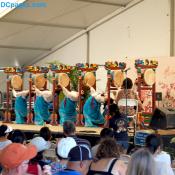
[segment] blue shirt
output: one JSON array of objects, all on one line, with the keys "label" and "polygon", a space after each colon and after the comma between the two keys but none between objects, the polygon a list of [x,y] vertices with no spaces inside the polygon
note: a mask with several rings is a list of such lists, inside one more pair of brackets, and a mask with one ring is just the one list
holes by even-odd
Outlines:
[{"label": "blue shirt", "polygon": [[52,175],[82,175],[80,172],[68,169],[64,169],[66,170],[59,171],[58,173]]}]

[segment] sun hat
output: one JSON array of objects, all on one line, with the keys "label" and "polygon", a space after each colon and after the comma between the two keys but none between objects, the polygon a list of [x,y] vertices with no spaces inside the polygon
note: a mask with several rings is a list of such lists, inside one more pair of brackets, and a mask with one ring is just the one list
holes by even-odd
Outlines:
[{"label": "sun hat", "polygon": [[9,133],[13,130],[11,126],[6,125],[2,124],[0,127],[0,136],[4,136]]},{"label": "sun hat", "polygon": [[48,141],[44,140],[44,138],[40,137],[37,137],[33,138],[30,142],[31,144],[36,146],[38,152],[39,152],[49,149],[51,147],[51,143]]},{"label": "sun hat", "polygon": [[28,160],[36,156],[37,152],[37,151],[36,147],[30,144],[26,145],[25,145],[18,143],[11,143],[2,150],[0,152],[0,164],[4,167],[10,169],[12,169],[20,165],[23,161]]},{"label": "sun hat", "polygon": [[69,161],[72,162],[77,161],[92,160],[92,155],[90,149],[85,145],[79,145],[74,147],[70,150],[70,151],[68,155]]},{"label": "sun hat", "polygon": [[68,155],[71,149],[77,145],[74,139],[70,137],[68,137],[60,139],[58,143],[57,144],[57,153],[60,157],[64,158],[68,158]]}]

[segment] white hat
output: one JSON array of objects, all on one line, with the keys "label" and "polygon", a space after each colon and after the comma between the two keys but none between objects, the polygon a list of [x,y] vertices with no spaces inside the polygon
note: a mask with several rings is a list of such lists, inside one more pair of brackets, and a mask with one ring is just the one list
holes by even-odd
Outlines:
[{"label": "white hat", "polygon": [[57,144],[57,153],[60,157],[64,158],[68,158],[68,155],[71,149],[77,145],[74,139],[70,137],[68,137],[60,139],[58,143]]},{"label": "white hat", "polygon": [[51,147],[51,143],[49,141],[45,141],[44,138],[40,137],[36,137],[34,138],[29,142],[34,145],[35,145],[38,151],[38,152],[46,150],[50,148]]},{"label": "white hat", "polygon": [[12,127],[7,125],[7,128],[5,132],[3,133],[9,133],[13,130]]}]

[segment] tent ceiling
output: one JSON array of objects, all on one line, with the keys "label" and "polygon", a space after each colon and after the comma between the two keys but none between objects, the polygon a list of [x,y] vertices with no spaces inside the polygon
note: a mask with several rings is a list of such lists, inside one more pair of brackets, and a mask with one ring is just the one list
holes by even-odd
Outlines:
[{"label": "tent ceiling", "polygon": [[[41,0],[47,4],[47,7],[39,8],[34,8],[16,9],[12,11],[0,20],[0,54],[1,66],[13,66],[18,62],[21,66],[35,59],[40,55],[45,53],[80,31],[85,29],[94,23],[98,21],[116,10],[125,6],[133,0],[48,0]],[[32,3],[34,0],[27,0],[26,3]]]}]

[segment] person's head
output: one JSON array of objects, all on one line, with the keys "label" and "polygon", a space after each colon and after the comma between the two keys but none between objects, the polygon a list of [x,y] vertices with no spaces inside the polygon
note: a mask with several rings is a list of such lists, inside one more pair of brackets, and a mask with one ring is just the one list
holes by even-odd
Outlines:
[{"label": "person's head", "polygon": [[14,130],[10,136],[10,140],[14,143],[19,143],[23,144],[26,140],[26,136],[25,135],[22,131],[17,129],[18,130]]},{"label": "person's head", "polygon": [[132,89],[133,85],[133,83],[131,79],[129,78],[125,78],[127,79],[124,79],[122,86],[123,89]]},{"label": "person's head", "polygon": [[9,134],[12,130],[13,129],[9,126],[3,124],[3,125],[0,126],[0,137],[2,137],[7,138]]},{"label": "person's head", "polygon": [[134,153],[131,157],[131,159],[128,165],[127,173],[125,174],[130,175],[154,175],[155,173],[155,166],[153,157],[149,151],[145,149],[140,149]]},{"label": "person's head", "polygon": [[153,154],[154,154],[160,151],[160,150],[162,146],[163,145],[162,140],[160,136],[155,134],[152,134],[148,135],[145,141],[145,145],[147,149],[148,148],[149,151]]},{"label": "person's head", "polygon": [[112,129],[110,128],[103,128],[100,133],[100,138],[102,139],[109,138],[113,138],[114,137],[114,133]]},{"label": "person's head", "polygon": [[113,103],[114,104],[110,104],[109,108],[109,112],[111,116],[120,116],[121,115],[119,111],[118,105]]},{"label": "person's head", "polygon": [[73,170],[77,171],[84,175],[87,174],[92,158],[91,151],[86,146],[80,145],[79,146],[75,146],[75,147],[71,149],[68,155],[68,158],[69,160],[67,164],[67,168]]},{"label": "person's head", "polygon": [[65,136],[68,136],[75,135],[75,130],[76,132],[75,125],[72,121],[65,121],[63,124],[63,132]]},{"label": "person's head", "polygon": [[96,158],[99,159],[106,158],[110,158],[114,157],[118,158],[120,154],[120,148],[115,139],[111,138],[107,138],[103,140],[102,141],[99,146],[96,154]]},{"label": "person's head", "polygon": [[77,144],[73,138],[71,137],[65,137],[67,138],[63,138],[58,141],[56,149],[56,153],[57,157],[61,160],[64,159],[68,159],[68,155],[71,149],[77,145]]},{"label": "person's head", "polygon": [[35,146],[28,144],[29,145],[25,145],[18,143],[12,143],[7,146],[1,151],[0,152],[0,164],[5,168],[11,170],[9,169],[13,169],[19,166],[23,161],[28,160],[29,160],[35,156],[36,156],[37,152],[37,150]]},{"label": "person's head", "polygon": [[51,139],[51,132],[49,128],[47,127],[42,127],[40,130],[40,134],[39,132],[40,137],[44,138],[47,142],[48,141]]}]

